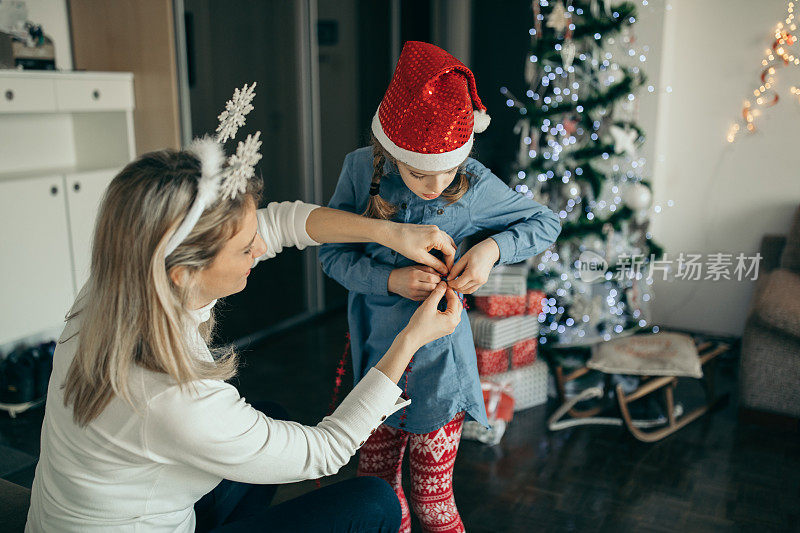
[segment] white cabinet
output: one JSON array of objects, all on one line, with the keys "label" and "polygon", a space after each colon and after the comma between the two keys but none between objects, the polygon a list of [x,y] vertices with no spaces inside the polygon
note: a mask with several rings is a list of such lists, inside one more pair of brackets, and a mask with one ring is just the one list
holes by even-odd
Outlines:
[{"label": "white cabinet", "polygon": [[0,342],[34,334],[39,330],[61,322],[74,296],[74,289],[63,176],[48,176],[0,183],[0,227],[3,235],[0,241],[0,283],[2,295],[2,314],[0,320]]},{"label": "white cabinet", "polygon": [[59,327],[76,294],[88,277],[94,225],[99,205],[109,181],[134,157],[133,122],[133,76],[127,73],[67,73],[0,70],[0,352],[16,342]]},{"label": "white cabinet", "polygon": [[89,172],[69,174],[65,177],[70,235],[73,257],[72,274],[75,281],[75,286],[78,291],[88,278],[91,256],[91,248],[97,212],[107,186],[120,169],[112,169]]}]

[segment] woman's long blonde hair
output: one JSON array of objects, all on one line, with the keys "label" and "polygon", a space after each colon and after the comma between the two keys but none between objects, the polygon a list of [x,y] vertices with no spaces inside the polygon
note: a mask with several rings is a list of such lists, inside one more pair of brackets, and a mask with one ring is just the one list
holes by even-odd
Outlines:
[{"label": "woman's long blonde hair", "polygon": [[[388,153],[373,135],[371,141],[373,152],[373,172],[371,180],[371,187],[379,191],[381,178],[384,174],[384,166],[387,160],[396,164],[396,160]],[[397,207],[377,194],[370,194],[367,206],[362,215],[371,218],[390,220],[397,213]],[[469,190],[469,175],[464,169],[464,163],[461,164],[453,181],[442,193],[442,197],[448,201],[448,205],[457,201]]]},{"label": "woman's long blonde hair", "polygon": [[[84,426],[100,415],[113,397],[117,396],[134,405],[127,382],[133,365],[165,374],[182,386],[199,379],[227,380],[236,374],[237,355],[231,348],[215,350],[215,363],[205,362],[193,355],[186,333],[190,323],[189,307],[198,287],[192,283],[193,274],[209,266],[227,241],[238,231],[249,202],[259,203],[261,180],[252,180],[247,192],[232,200],[221,200],[206,210],[188,237],[165,259],[164,254],[168,239],[188,211],[196,195],[200,161],[190,153],[167,150],[147,153],[125,167],[110,183],[98,213],[92,249],[90,277],[80,299],[67,316],[68,321],[79,316],[78,346],[64,385],[64,403],[72,406],[75,423]],[[183,267],[188,274],[185,286],[177,286],[168,275],[176,267]],[[214,316],[200,328],[204,340],[210,341]]]}]

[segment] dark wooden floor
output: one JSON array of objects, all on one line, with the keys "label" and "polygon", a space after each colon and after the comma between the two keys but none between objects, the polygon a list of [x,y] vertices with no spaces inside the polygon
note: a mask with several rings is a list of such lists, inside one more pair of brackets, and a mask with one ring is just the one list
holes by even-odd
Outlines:
[{"label": "dark wooden floor", "polygon": [[[545,429],[546,416],[553,406],[542,406],[517,414],[500,444],[494,447],[463,441],[455,467],[454,482],[457,504],[469,532],[607,531],[611,532],[666,531],[800,531],[800,434],[739,423],[736,416],[735,381],[736,360],[732,358],[720,364],[720,388],[733,392],[733,400],[718,411],[694,423],[661,442],[649,445],[637,442],[618,427],[579,427],[552,434]],[[343,346],[346,323],[341,313],[271,339],[267,344],[247,352],[237,385],[248,400],[275,400],[285,405],[294,419],[306,423],[316,423],[324,415],[330,398],[333,372]],[[41,409],[12,420],[0,414],[0,477],[30,486],[38,450]],[[313,481],[281,486],[277,497],[279,502],[315,488]],[[355,475],[355,459],[336,476],[322,481],[326,484]],[[693,385],[681,387],[685,404],[695,399]]]}]

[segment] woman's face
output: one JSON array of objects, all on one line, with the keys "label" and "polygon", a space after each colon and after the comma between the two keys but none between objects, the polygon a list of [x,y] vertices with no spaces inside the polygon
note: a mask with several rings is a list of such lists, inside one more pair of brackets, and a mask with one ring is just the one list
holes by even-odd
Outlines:
[{"label": "woman's face", "polygon": [[404,183],[411,191],[419,197],[425,200],[432,200],[438,198],[442,193],[453,181],[457,173],[458,167],[449,170],[444,172],[436,172],[422,171],[398,161],[397,166]]},{"label": "woman's face", "polygon": [[256,214],[256,207],[252,201],[248,201],[245,214],[238,232],[230,238],[208,267],[198,272],[199,300],[199,307],[206,305],[212,301],[241,291],[245,288],[250,270],[253,265],[255,258],[262,256],[266,251],[266,244],[257,232],[258,224]]}]

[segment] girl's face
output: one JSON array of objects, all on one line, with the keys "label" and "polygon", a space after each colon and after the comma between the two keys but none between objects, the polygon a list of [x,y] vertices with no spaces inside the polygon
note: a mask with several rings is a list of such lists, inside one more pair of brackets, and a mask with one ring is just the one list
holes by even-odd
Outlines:
[{"label": "girl's face", "polygon": [[239,292],[245,288],[250,270],[253,265],[255,258],[262,256],[266,251],[266,244],[257,232],[258,224],[256,214],[256,208],[253,202],[249,200],[239,231],[230,238],[207,268],[197,273],[199,290],[199,308],[217,299]]},{"label": "girl's face", "polygon": [[419,197],[425,200],[433,200],[439,197],[442,193],[453,181],[457,173],[458,167],[449,170],[444,172],[436,172],[422,171],[398,161],[397,162],[397,167],[405,185],[415,194]]}]

